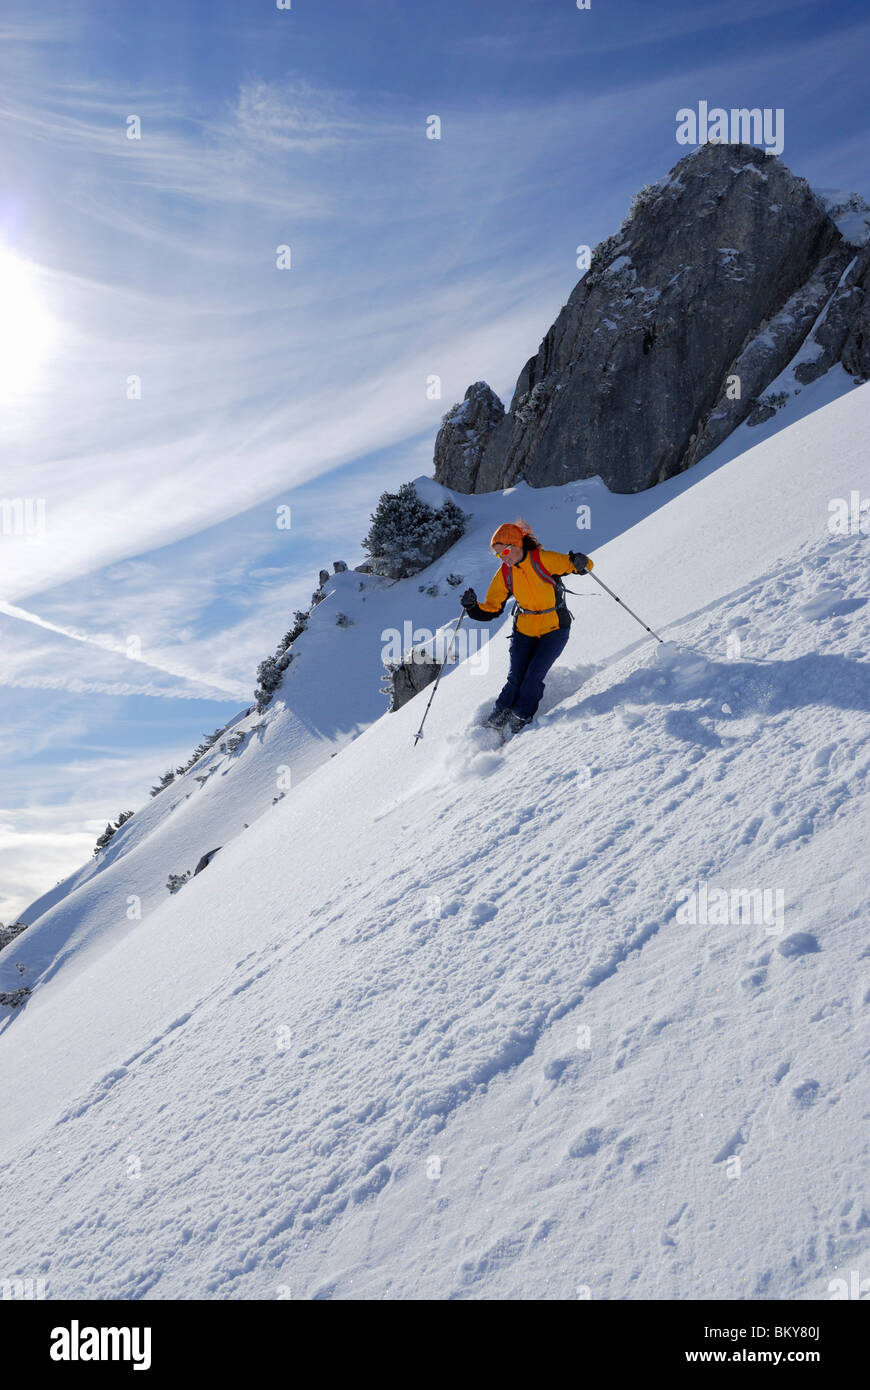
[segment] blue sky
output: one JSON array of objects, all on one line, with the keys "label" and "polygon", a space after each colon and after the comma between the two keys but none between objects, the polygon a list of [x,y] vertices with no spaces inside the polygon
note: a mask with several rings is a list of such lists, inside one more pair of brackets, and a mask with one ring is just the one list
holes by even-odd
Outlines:
[{"label": "blue sky", "polygon": [[[726,5],[593,0],[588,11],[567,0],[330,3],[294,0],[290,10],[250,0],[187,0],[183,3],[4,4],[0,13],[0,418],[2,497],[44,500],[43,536],[0,535],[0,919],[5,920],[85,858],[108,817],[142,803],[157,775],[251,698],[256,666],[309,598],[318,568],[340,557],[354,564],[378,493],[430,469],[439,418],[479,378],[509,401],[516,378],[578,279],[574,250],[616,230],[637,187],[661,177],[685,151],[675,143],[675,111],[699,103],[784,108],[784,161],[816,185],[870,191],[865,93],[870,19],[865,4],[742,0]],[[279,504],[293,508],[289,532],[274,525]],[[291,246],[292,269],[276,269],[276,247]],[[426,139],[426,118],[441,117],[442,139]],[[441,377],[441,399],[426,399],[428,376]],[[126,138],[128,117],[140,117],[141,139]],[[141,378],[141,399],[127,399],[129,377]]]}]

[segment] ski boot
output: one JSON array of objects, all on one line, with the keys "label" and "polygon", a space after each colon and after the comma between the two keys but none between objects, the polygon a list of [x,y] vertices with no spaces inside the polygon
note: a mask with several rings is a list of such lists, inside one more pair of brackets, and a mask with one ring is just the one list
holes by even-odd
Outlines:
[{"label": "ski boot", "polygon": [[512,709],[507,712],[507,717],[504,723],[504,731],[505,735],[515,736],[531,723],[531,717],[523,717],[519,715]]},{"label": "ski boot", "polygon": [[495,706],[483,722],[483,727],[500,730],[503,729],[510,714],[510,710],[500,708]]}]

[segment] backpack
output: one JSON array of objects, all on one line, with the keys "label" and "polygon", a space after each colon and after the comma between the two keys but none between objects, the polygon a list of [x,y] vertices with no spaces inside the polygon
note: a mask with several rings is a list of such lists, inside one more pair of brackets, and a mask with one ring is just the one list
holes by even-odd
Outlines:
[{"label": "backpack", "polygon": [[509,595],[514,598],[514,602],[517,612],[528,614],[539,615],[556,611],[568,613],[565,595],[566,591],[561,576],[553,576],[543,564],[540,558],[540,552],[538,548],[528,552],[533,567],[538,577],[553,585],[555,602],[553,607],[541,610],[530,610],[521,607],[513,595],[512,568],[504,563],[501,568],[503,580]]}]

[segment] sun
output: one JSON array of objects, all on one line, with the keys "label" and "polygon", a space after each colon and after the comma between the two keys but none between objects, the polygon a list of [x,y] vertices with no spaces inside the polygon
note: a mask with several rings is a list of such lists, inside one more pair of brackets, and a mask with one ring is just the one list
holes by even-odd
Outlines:
[{"label": "sun", "polygon": [[28,392],[36,383],[55,336],[55,325],[43,302],[36,267],[0,246],[0,400]]}]

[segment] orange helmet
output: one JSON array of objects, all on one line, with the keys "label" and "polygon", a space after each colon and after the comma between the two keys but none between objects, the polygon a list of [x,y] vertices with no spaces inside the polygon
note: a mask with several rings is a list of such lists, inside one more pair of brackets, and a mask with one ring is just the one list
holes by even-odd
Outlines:
[{"label": "orange helmet", "polygon": [[505,523],[499,526],[493,534],[490,543],[491,549],[500,546],[510,546],[522,547],[525,536],[531,534],[531,528],[522,519],[514,523]]}]

